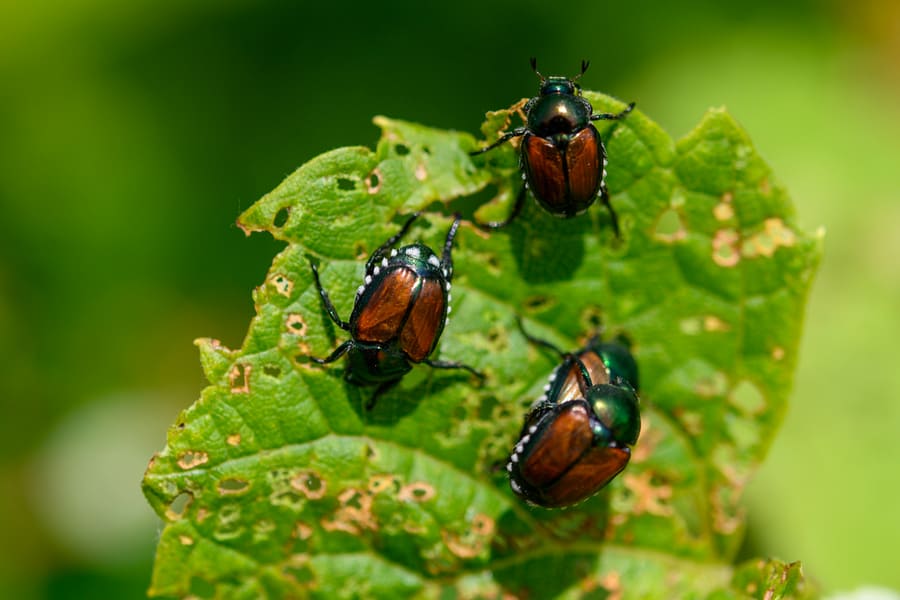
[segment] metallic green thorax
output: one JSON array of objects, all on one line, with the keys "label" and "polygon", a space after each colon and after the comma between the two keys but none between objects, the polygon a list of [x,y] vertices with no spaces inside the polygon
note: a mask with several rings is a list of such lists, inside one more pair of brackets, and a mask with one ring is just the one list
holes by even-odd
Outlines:
[{"label": "metallic green thorax", "polygon": [[603,442],[614,442],[618,444],[635,445],[640,432],[641,424],[638,403],[638,399],[633,390],[626,386],[621,386],[601,384],[590,388],[586,399],[591,406],[597,418],[604,427],[595,429],[595,435],[599,436]]},{"label": "metallic green thorax", "polygon": [[601,342],[595,338],[589,343],[588,348],[600,356],[609,371],[610,380],[611,384],[617,384],[617,380],[621,379],[628,383],[635,391],[639,391],[639,379],[637,363],[626,345],[620,342]]},{"label": "metallic green thorax", "polygon": [[571,134],[579,131],[590,124],[590,119],[592,112],[592,106],[583,97],[562,91],[543,94],[546,84],[542,88],[542,94],[532,99],[526,107],[528,117],[527,127],[530,132],[541,137],[549,138],[558,134]]}]

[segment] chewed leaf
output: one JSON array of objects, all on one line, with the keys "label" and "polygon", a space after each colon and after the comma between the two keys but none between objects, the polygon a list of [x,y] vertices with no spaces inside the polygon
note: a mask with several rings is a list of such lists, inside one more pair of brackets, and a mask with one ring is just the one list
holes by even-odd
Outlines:
[{"label": "chewed leaf", "polygon": [[[722,110],[711,110],[694,131],[677,143],[637,110],[620,122],[598,124],[609,154],[609,190],[623,230],[617,241],[602,206],[570,221],[550,217],[529,201],[521,217],[506,229],[487,236],[464,220],[454,247],[453,312],[433,359],[461,361],[487,375],[484,383],[465,372],[416,367],[370,411],[363,409],[373,390],[345,383],[343,361],[322,367],[309,358],[327,356],[348,335],[332,323],[322,306],[307,262],[313,257],[339,314],[348,319],[366,259],[415,210],[427,210],[404,239],[441,248],[456,203],[490,188],[507,205],[521,181],[511,144],[472,158],[468,153],[484,144],[471,136],[378,117],[383,134],[376,148],[341,148],[314,158],[239,217],[244,231],[267,231],[287,244],[254,294],[257,311],[241,349],[227,349],[214,340],[200,340],[201,362],[210,384],[170,429],[166,447],[150,461],[143,492],[164,522],[150,592],[154,596],[236,597],[578,597],[593,592],[613,598],[736,597],[809,595],[796,564],[759,561],[733,566],[745,523],[741,505],[742,490],[764,456],[787,407],[806,297],[820,254],[820,242],[798,229],[790,201],[739,126]],[[528,408],[555,364],[553,358],[529,345],[514,323],[517,315],[539,336],[573,349],[598,330],[628,336],[641,370],[642,431],[629,467],[602,492],[575,507],[556,511],[528,507],[511,492],[503,468]],[[483,132],[490,141],[519,122],[514,110],[492,112]],[[585,92],[597,111],[621,110],[618,100]]]}]

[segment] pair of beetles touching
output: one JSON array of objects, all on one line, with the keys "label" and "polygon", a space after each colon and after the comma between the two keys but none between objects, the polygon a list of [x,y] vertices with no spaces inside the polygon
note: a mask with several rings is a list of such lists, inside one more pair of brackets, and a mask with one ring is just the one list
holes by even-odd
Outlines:
[{"label": "pair of beetles touching", "polygon": [[[512,490],[527,502],[549,508],[564,507],[583,501],[601,489],[626,467],[640,431],[637,366],[626,341],[603,342],[595,336],[578,352],[566,352],[528,334],[518,322],[524,336],[532,343],[555,352],[561,358],[541,396],[531,407],[506,466]],[[341,319],[321,283],[317,267],[311,263],[315,283],[329,318],[351,335],[326,358],[311,358],[315,363],[326,364],[348,355],[347,382],[362,386],[378,386],[365,409],[372,409],[378,397],[402,378],[418,362],[440,369],[463,369],[482,379],[478,371],[458,362],[429,359],[449,318],[453,269],[451,249],[461,219],[457,214],[448,232],[440,259],[430,248],[418,242],[398,249],[392,248],[416,220],[417,212],[367,260],[363,285],[358,288],[349,322]],[[634,102],[618,113],[595,113],[577,83],[590,64],[583,60],[580,73],[573,78],[540,75],[534,58],[530,65],[541,81],[539,95],[525,103],[526,126],[509,131],[495,142],[471,155],[483,153],[520,136],[520,161],[524,184],[506,221],[476,224],[483,229],[496,230],[512,222],[520,211],[528,188],[542,207],[555,216],[570,218],[584,212],[599,197],[609,212],[614,233],[619,234],[618,221],[610,203],[605,182],[607,158],[602,139],[591,121],[623,119],[634,107]]]}]

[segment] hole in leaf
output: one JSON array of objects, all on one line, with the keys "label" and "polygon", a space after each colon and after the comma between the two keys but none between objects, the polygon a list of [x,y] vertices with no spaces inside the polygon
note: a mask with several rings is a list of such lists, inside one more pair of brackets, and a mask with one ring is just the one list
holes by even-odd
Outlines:
[{"label": "hole in leaf", "polygon": [[508,347],[508,339],[507,332],[502,328],[498,326],[490,328],[487,333],[487,340],[492,349],[501,352],[505,351]]},{"label": "hole in leaf", "polygon": [[307,325],[301,314],[293,313],[288,315],[286,321],[286,325],[290,333],[300,336],[305,336],[307,329]]},{"label": "hole in leaf", "polygon": [[415,482],[403,487],[398,494],[398,499],[402,501],[406,501],[423,502],[432,499],[435,495],[435,491],[434,487],[427,483],[423,482]]},{"label": "hole in leaf", "polygon": [[356,182],[350,178],[342,177],[337,178],[338,189],[340,190],[347,191],[354,190],[356,186]]},{"label": "hole in leaf", "polygon": [[276,378],[280,376],[281,370],[279,366],[270,364],[264,366],[264,373],[269,376]]},{"label": "hole in leaf", "polygon": [[242,394],[249,393],[250,389],[250,376],[252,369],[252,364],[246,364],[236,363],[232,368],[228,375],[232,394]]},{"label": "hole in leaf", "polygon": [[482,421],[488,421],[492,419],[494,410],[498,403],[497,398],[493,396],[489,396],[482,398],[478,412],[478,419]]},{"label": "hole in leaf", "polygon": [[478,514],[473,518],[472,525],[472,530],[476,535],[487,536],[493,534],[495,523],[493,519],[487,515],[482,514]]},{"label": "hole in leaf", "polygon": [[177,463],[182,469],[188,470],[208,462],[208,455],[206,452],[194,451],[186,451],[181,454]]},{"label": "hole in leaf", "polygon": [[524,300],[523,305],[526,310],[532,312],[540,311],[547,308],[552,302],[551,298],[541,295],[532,296]]},{"label": "hole in leaf", "polygon": [[370,478],[368,485],[369,491],[373,494],[377,494],[391,490],[395,493],[399,488],[399,483],[394,475],[377,475]]},{"label": "hole in leaf", "polygon": [[423,152],[430,155],[431,153],[430,147],[426,145],[422,147]]},{"label": "hole in leaf", "polygon": [[166,517],[170,520],[174,521],[183,518],[186,514],[189,507],[193,500],[193,495],[189,492],[185,491],[177,495],[172,501],[166,511]]},{"label": "hole in leaf", "polygon": [[367,190],[369,194],[376,194],[380,189],[381,181],[381,177],[379,169],[374,169],[366,179]]},{"label": "hole in leaf", "polygon": [[342,493],[339,498],[343,506],[354,508],[358,510],[362,510],[366,508],[365,498],[363,494],[357,490],[351,488]]},{"label": "hole in leaf", "polygon": [[315,473],[311,472],[303,472],[291,479],[290,486],[294,489],[304,494],[309,499],[319,499],[325,496],[327,487],[326,482]]},{"label": "hole in leaf", "polygon": [[581,321],[583,330],[596,332],[603,329],[603,323],[602,310],[596,306],[589,306],[581,313]]},{"label": "hole in leaf", "polygon": [[283,275],[279,274],[271,278],[270,280],[272,284],[276,289],[277,293],[286,297],[290,297],[293,287],[293,282]]},{"label": "hole in leaf", "polygon": [[395,152],[400,156],[404,156],[409,154],[410,152],[410,148],[405,145],[401,144],[397,144],[395,147]]},{"label": "hole in leaf", "polygon": [[283,227],[287,222],[289,218],[290,214],[290,207],[282,207],[276,214],[273,220],[273,225],[278,228]]},{"label": "hole in leaf", "polygon": [[663,212],[657,222],[654,234],[656,238],[664,242],[673,243],[686,237],[686,231],[680,215],[676,210],[670,208]]},{"label": "hole in leaf", "polygon": [[225,478],[227,479],[220,480],[218,484],[218,492],[223,495],[230,494],[240,494],[247,491],[251,484],[246,480],[235,478]]}]

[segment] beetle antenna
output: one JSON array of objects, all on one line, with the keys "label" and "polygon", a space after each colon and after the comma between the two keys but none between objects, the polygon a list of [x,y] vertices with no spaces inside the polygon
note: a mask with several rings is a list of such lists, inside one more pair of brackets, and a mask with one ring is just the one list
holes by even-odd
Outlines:
[{"label": "beetle antenna", "polygon": [[581,63],[581,69],[580,73],[573,77],[572,80],[574,82],[578,80],[582,76],[583,76],[586,71],[590,65],[590,61],[583,59]]},{"label": "beetle antenna", "polygon": [[531,57],[530,59],[530,63],[531,67],[534,72],[540,79],[542,83],[545,81],[545,77],[537,70],[537,64],[536,57]]}]

